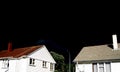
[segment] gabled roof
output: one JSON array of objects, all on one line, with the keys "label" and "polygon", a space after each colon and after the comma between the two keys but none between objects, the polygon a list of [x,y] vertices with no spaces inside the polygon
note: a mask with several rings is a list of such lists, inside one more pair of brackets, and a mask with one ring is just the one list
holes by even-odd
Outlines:
[{"label": "gabled roof", "polygon": [[29,47],[19,48],[14,49],[10,52],[7,51],[9,50],[4,50],[0,51],[0,58],[9,57],[17,58],[22,56],[27,55],[31,53],[39,48],[42,48],[43,45],[39,45],[37,46],[33,46]]},{"label": "gabled roof", "polygon": [[[110,60],[112,61],[113,60],[120,60],[120,48],[118,48],[118,50],[114,50],[113,48],[108,45],[99,45],[97,46],[93,46],[83,47],[79,54],[78,54],[74,60],[74,62],[83,62],[96,61]],[[120,47],[120,44],[118,44],[119,46]]]}]

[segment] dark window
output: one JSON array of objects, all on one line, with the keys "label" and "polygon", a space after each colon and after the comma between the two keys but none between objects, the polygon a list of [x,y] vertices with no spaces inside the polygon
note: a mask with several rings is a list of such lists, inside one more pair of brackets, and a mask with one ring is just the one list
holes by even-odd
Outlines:
[{"label": "dark window", "polygon": [[50,71],[53,71],[54,68],[53,65],[54,67],[53,63],[50,63]]},{"label": "dark window", "polygon": [[44,68],[48,67],[46,66],[47,62],[45,61],[43,61],[43,68]]},{"label": "dark window", "polygon": [[35,59],[31,58],[30,59],[30,65],[34,66],[35,64]]}]

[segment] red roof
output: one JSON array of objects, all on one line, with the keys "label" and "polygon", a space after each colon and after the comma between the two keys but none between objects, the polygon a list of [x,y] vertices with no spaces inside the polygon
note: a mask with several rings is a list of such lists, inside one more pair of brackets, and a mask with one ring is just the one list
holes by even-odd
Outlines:
[{"label": "red roof", "polygon": [[39,48],[40,48],[44,45],[40,45],[36,46],[32,46],[30,47],[18,48],[14,49],[10,52],[7,51],[9,50],[4,50],[0,51],[0,57],[11,57],[16,58],[20,57],[24,55],[27,55],[32,52]]}]

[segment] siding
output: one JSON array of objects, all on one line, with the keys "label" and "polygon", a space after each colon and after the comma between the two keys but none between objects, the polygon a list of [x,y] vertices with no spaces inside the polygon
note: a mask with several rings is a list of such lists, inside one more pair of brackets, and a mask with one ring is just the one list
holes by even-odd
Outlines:
[{"label": "siding", "polygon": [[[79,64],[77,65],[76,63],[76,71],[74,72],[80,72],[81,71],[88,72],[92,72],[92,64]],[[120,62],[113,62],[115,63],[111,63],[111,72],[120,72]]]},{"label": "siding", "polygon": [[16,60],[9,60],[9,67],[5,69],[2,68],[2,64],[3,60],[0,60],[0,72],[4,72],[8,70],[10,71],[8,72],[15,72]]},{"label": "siding", "polygon": [[117,63],[111,63],[111,72],[120,72],[120,62],[115,62]]},{"label": "siding", "polygon": [[16,72],[27,72],[27,64],[28,66],[27,61],[28,63],[27,58],[24,58],[17,61],[16,69]]},{"label": "siding", "polygon": [[79,71],[83,72],[81,71],[88,72],[92,72],[92,64],[79,64],[77,65],[76,63],[76,72],[81,72]]},{"label": "siding", "polygon": [[40,60],[42,60],[50,62],[55,63],[54,59],[53,58],[45,46],[42,46],[44,47],[39,49],[33,53],[27,56],[33,58]]},{"label": "siding", "polygon": [[0,72],[4,72],[8,69],[3,69],[2,66],[2,60],[0,60]]},{"label": "siding", "polygon": [[50,71],[50,62],[47,62],[46,67],[47,68],[43,68],[42,64],[43,66],[43,61],[39,60],[35,60],[35,62],[34,66],[30,66],[29,63],[29,59],[31,58],[26,59],[28,60],[28,62],[27,66],[28,64],[27,68],[27,72],[53,72],[55,71]]}]

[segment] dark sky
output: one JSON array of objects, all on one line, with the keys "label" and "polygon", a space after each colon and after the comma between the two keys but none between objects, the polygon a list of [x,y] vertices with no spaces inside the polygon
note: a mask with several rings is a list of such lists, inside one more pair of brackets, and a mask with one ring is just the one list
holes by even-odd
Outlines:
[{"label": "dark sky", "polygon": [[[67,60],[68,55],[67,51],[70,51],[71,53],[72,61],[81,49],[82,47],[87,46],[104,44],[108,44],[112,43],[112,34],[117,34],[119,39],[118,41],[120,42],[120,35],[119,26],[115,25],[118,24],[120,24],[119,19],[119,12],[113,8],[112,7],[108,8],[105,7],[101,8],[97,7],[95,8],[86,6],[86,7],[83,6],[79,8],[80,7],[72,7],[74,6],[68,7],[59,8],[62,6],[54,8],[53,7],[48,7],[41,9],[36,9],[31,7],[29,8],[25,8],[19,9],[21,8],[16,8],[16,11],[12,12],[3,10],[3,13],[0,13],[4,16],[1,18],[1,22],[4,27],[2,26],[0,26],[0,49],[6,49],[7,47],[7,43],[9,40],[13,42],[13,47],[16,48],[21,47],[34,45],[41,44],[45,44],[49,50],[52,50],[65,55],[65,56]],[[12,10],[11,7],[10,10]]]},{"label": "dark sky", "polygon": [[0,45],[1,49],[6,49],[7,47],[7,43],[8,41],[12,41],[13,43],[13,47],[16,48],[20,47],[36,45],[41,44],[45,44],[50,51],[54,51],[64,55],[66,60],[68,59],[68,50],[71,54],[72,61],[81,49],[82,47],[87,46],[97,45],[106,44],[111,44],[112,42],[112,34],[117,34],[118,36],[118,42],[120,42],[120,38],[119,40],[120,34],[119,29],[116,28],[118,26],[113,26],[114,28],[112,28],[108,26],[108,28],[105,26],[100,25],[92,26],[91,27],[86,25],[87,26],[79,25],[57,25],[59,26],[55,25],[51,26],[50,25],[46,26],[38,24],[40,25],[38,26],[31,26],[27,27],[22,26],[14,28],[14,27],[10,30],[2,31],[0,37]]}]

